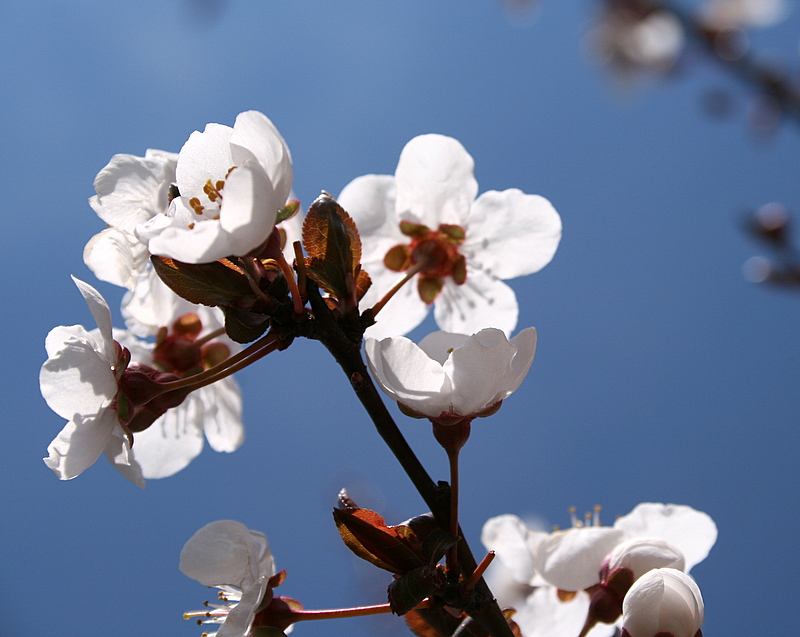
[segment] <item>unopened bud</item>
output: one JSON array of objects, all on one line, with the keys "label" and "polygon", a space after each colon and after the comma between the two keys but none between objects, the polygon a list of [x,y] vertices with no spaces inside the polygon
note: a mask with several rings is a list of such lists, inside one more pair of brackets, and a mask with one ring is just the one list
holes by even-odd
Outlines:
[{"label": "unopened bud", "polygon": [[623,603],[622,637],[655,637],[659,635],[670,635],[674,637],[698,637],[704,618],[704,605],[700,591],[693,579],[684,573],[675,569],[665,568],[651,570],[636,581],[627,594]]}]

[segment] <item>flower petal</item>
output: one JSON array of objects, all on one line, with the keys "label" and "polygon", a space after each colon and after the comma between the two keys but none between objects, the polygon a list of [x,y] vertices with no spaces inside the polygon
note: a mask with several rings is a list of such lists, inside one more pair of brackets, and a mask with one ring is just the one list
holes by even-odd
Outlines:
[{"label": "flower petal", "polygon": [[216,637],[245,637],[255,617],[255,612],[262,600],[266,591],[268,583],[268,577],[260,577],[253,585],[243,591],[240,601],[227,615],[220,629],[216,632]]},{"label": "flower petal", "polygon": [[[561,601],[558,596],[556,587],[546,586],[536,589],[527,599],[525,603],[513,617],[525,637],[577,637],[580,633],[589,610],[589,596],[581,591],[570,601]],[[615,633],[615,625],[597,624],[585,637],[612,637]]]},{"label": "flower petal", "polygon": [[539,545],[537,553],[534,558],[536,569],[547,582],[565,591],[580,591],[600,582],[599,569],[605,557],[623,538],[622,531],[607,527],[585,527],[555,532]]},{"label": "flower petal", "polygon": [[179,569],[187,576],[207,586],[213,586],[225,584],[239,587],[244,590],[254,585],[261,576],[271,577],[275,572],[274,563],[266,536],[258,532],[250,530],[241,523],[231,520],[219,520],[206,525],[196,532],[187,542],[181,551]]},{"label": "flower petal", "polygon": [[[362,240],[362,263],[375,262],[379,267],[368,269],[371,276],[376,277],[378,268],[385,269],[382,261],[388,250],[399,243],[408,243],[408,238],[400,232],[399,221],[395,209],[396,196],[395,177],[387,175],[365,175],[352,180],[341,192],[337,201],[345,209],[355,222]],[[398,273],[391,273],[396,279]]]},{"label": "flower petal", "polygon": [[149,150],[144,158],[126,154],[115,155],[105,167],[99,172],[94,181],[94,187],[97,194],[89,199],[90,205],[100,218],[108,224],[121,230],[131,232],[138,224],[143,223],[155,215],[165,211],[168,205],[168,192],[170,184],[175,180],[175,170],[178,154]]},{"label": "flower petal", "polygon": [[717,535],[717,528],[710,516],[689,506],[683,505],[652,503],[640,503],[627,515],[617,519],[613,527],[624,532],[626,538],[643,537],[650,537],[662,539],[680,551],[686,560],[685,568],[686,572],[706,557],[716,541]]},{"label": "flower petal", "polygon": [[404,337],[394,337],[380,341],[370,338],[365,341],[365,350],[371,371],[379,385],[392,399],[405,404],[420,413],[430,416],[439,416],[450,408],[450,383],[441,365],[427,356],[415,343]]},{"label": "flower petal", "polygon": [[73,281],[82,295],[97,325],[103,340],[98,342],[101,355],[111,364],[115,364],[115,350],[112,337],[112,322],[111,313],[108,304],[99,292],[92,286],[72,276]]},{"label": "flower petal", "polygon": [[141,488],[145,488],[145,482],[141,467],[133,456],[132,451],[127,438],[119,425],[116,424],[104,450],[104,454],[109,462],[113,465],[121,475]]},{"label": "flower petal", "polygon": [[485,548],[489,551],[494,551],[505,567],[509,569],[515,580],[521,583],[530,583],[535,574],[532,552],[528,542],[529,533],[525,524],[516,515],[506,514],[491,518],[484,524],[481,535],[481,540]]},{"label": "flower petal", "polygon": [[151,479],[164,478],[175,474],[184,468],[201,453],[204,443],[202,427],[203,406],[196,394],[190,394],[180,406],[169,410],[145,430],[134,434],[133,456],[141,467],[141,472],[144,478]]},{"label": "flower petal", "polygon": [[94,463],[104,450],[111,436],[113,429],[117,424],[116,413],[109,409],[103,409],[99,413],[86,416],[79,414],[69,421],[48,447],[48,457],[44,459],[45,464],[62,480],[68,480],[77,476]]},{"label": "flower petal", "polygon": [[553,257],[560,241],[562,229],[561,218],[548,200],[538,195],[528,195],[517,189],[510,189],[502,192],[490,191],[482,194],[472,206],[463,251],[471,262],[486,273],[501,279],[507,279],[536,272],[549,263]]},{"label": "flower petal", "polygon": [[457,334],[444,331],[436,331],[428,334],[420,341],[419,346],[426,354],[430,358],[436,361],[443,367],[455,349],[465,346],[471,337],[465,334]]},{"label": "flower petal", "polygon": [[176,168],[176,179],[178,188],[182,196],[190,197],[197,196],[202,192],[207,180],[212,179],[212,183],[225,178],[228,170],[235,165],[231,154],[230,139],[233,132],[233,128],[220,124],[211,123],[206,125],[204,132],[194,131],[181,149]]},{"label": "flower petal", "polygon": [[92,237],[85,247],[83,253],[84,262],[92,271],[98,279],[123,287],[132,287],[136,274],[135,268],[136,260],[135,250],[144,251],[145,246],[136,241],[134,235],[111,227],[101,232]]},{"label": "flower petal", "polygon": [[285,202],[285,198],[281,201],[276,200],[269,178],[261,165],[252,160],[237,167],[228,177],[224,191],[225,195],[221,206],[219,223],[221,230],[231,235],[230,241],[233,251],[219,257],[221,258],[230,254],[241,256],[262,244],[269,236],[274,226],[278,210]]},{"label": "flower petal", "polygon": [[516,327],[518,315],[518,305],[514,291],[501,281],[480,271],[469,268],[467,280],[463,285],[458,286],[448,279],[434,306],[434,316],[439,327],[443,330],[457,333],[472,334],[486,327],[496,327],[509,335]]},{"label": "flower petal", "polygon": [[[365,331],[365,336],[378,339],[382,339],[406,334],[422,323],[428,315],[430,308],[421,300],[414,281],[409,281],[387,303],[376,318],[376,323]],[[359,305],[361,311],[373,307],[392,286],[400,275],[387,269],[381,264],[375,269],[366,263],[364,269],[372,276],[372,285],[362,299]]]},{"label": "flower petal", "polygon": [[293,178],[293,171],[290,151],[285,141],[269,118],[259,111],[250,110],[239,114],[236,118],[230,140],[233,163],[240,166],[251,158],[255,159],[265,170],[280,208],[286,202],[290,194]]},{"label": "flower petal", "polygon": [[407,143],[401,154],[395,174],[397,191],[396,209],[398,218],[423,224],[433,229],[442,224],[465,225],[468,219],[470,208],[478,192],[478,184],[474,177],[474,160],[456,139],[436,134],[417,136]]},{"label": "flower petal", "polygon": [[96,350],[95,339],[80,326],[54,328],[49,334],[46,341],[49,357],[40,370],[40,390],[49,407],[63,418],[70,420],[79,414],[85,417],[94,416],[100,410],[110,404],[117,392],[117,384],[109,364]]},{"label": "flower petal", "polygon": [[198,398],[202,401],[204,414],[203,423],[203,429],[210,445],[215,452],[232,452],[239,448],[244,440],[244,428],[242,422],[242,403],[241,392],[234,378],[228,377],[212,385],[197,391]]},{"label": "flower petal", "polygon": [[465,416],[482,411],[512,393],[507,388],[510,378],[510,363],[516,353],[516,347],[509,342],[502,331],[494,328],[486,328],[468,338],[462,346],[454,350],[443,367],[452,381],[452,405],[455,413]]}]

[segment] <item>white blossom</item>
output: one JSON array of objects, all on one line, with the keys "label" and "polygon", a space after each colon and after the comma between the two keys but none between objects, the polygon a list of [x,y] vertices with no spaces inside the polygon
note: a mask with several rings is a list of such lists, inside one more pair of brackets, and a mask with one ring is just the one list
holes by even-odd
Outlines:
[{"label": "white blossom", "polygon": [[[547,533],[528,529],[518,517],[508,514],[489,519],[483,529],[482,540],[487,549],[495,551],[499,559],[518,582],[538,587],[528,598],[515,619],[520,625],[525,637],[570,637],[579,633],[587,618],[590,596],[582,592],[606,581],[622,568],[629,570],[634,581],[650,570],[663,567],[679,568],[687,572],[707,556],[717,537],[716,525],[708,515],[685,505],[642,503],[627,515],[617,519],[612,527],[586,525],[579,524],[569,529]],[[613,634],[614,625],[599,623],[588,633],[588,637],[602,637]],[[556,595],[557,590],[578,593],[574,595]]]},{"label": "white blossom", "polygon": [[368,175],[357,178],[345,187],[337,200],[356,222],[363,242],[362,266],[372,277],[373,284],[361,301],[362,310],[371,307],[389,290],[400,272],[425,262],[427,266],[414,277],[417,285],[407,284],[388,302],[366,334],[375,338],[405,334],[424,320],[434,299],[434,316],[441,329],[452,332],[473,333],[485,327],[496,326],[509,335],[517,324],[518,307],[514,291],[501,281],[539,271],[553,258],[561,236],[561,219],[550,202],[538,195],[528,195],[517,189],[484,192],[479,198],[472,157],[457,140],[441,135],[429,134],[414,138],[403,149],[394,175]]},{"label": "white blossom", "polygon": [[533,362],[536,344],[536,328],[527,328],[509,341],[500,329],[486,328],[470,336],[439,331],[429,334],[417,345],[405,337],[388,338],[381,341],[371,338],[366,339],[365,348],[370,368],[380,387],[393,399],[417,413],[432,418],[459,416],[466,417],[479,414],[506,398],[519,387]]},{"label": "white blossom", "polygon": [[74,282],[83,296],[99,328],[89,332],[79,325],[55,327],[47,336],[45,345],[48,356],[40,371],[40,386],[42,394],[52,410],[69,421],[48,447],[48,456],[43,462],[62,480],[72,479],[94,463],[102,452],[120,473],[140,487],[144,486],[142,471],[132,454],[128,439],[118,420],[114,404],[118,389],[115,373],[118,355],[112,334],[111,312],[103,297],[91,286],[73,277]]},{"label": "white blossom", "polygon": [[275,565],[266,536],[232,520],[219,520],[206,525],[196,532],[186,543],[181,552],[179,568],[184,574],[206,586],[219,588],[222,592],[219,597],[227,603],[223,605],[211,605],[211,610],[185,614],[186,618],[202,616],[207,618],[202,623],[221,624],[220,630],[213,634],[219,637],[243,637],[248,634],[257,608],[266,592],[269,580],[275,573]]},{"label": "white blossom", "polygon": [[238,115],[233,128],[219,124],[208,124],[202,133],[195,130],[179,152],[176,169],[176,182],[180,195],[172,200],[167,215],[157,215],[136,229],[140,239],[147,241],[151,253],[189,263],[211,262],[231,255],[242,256],[264,243],[273,229],[278,210],[284,206],[290,193],[292,181],[292,167],[289,149],[272,122],[260,112],[248,111]]}]

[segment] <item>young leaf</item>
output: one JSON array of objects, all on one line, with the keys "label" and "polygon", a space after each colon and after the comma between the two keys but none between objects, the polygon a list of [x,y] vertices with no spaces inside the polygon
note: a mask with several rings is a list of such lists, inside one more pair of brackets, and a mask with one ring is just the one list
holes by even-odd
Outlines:
[{"label": "young leaf", "polygon": [[421,553],[414,548],[408,537],[414,533],[404,526],[388,527],[380,515],[367,509],[358,509],[355,513],[335,508],[333,514],[342,539],[349,548],[360,557],[392,573],[405,573],[424,564]]},{"label": "young leaf", "polygon": [[392,582],[388,588],[388,598],[391,609],[394,614],[403,615],[412,609],[426,598],[430,596],[446,583],[442,571],[431,565],[425,565],[412,570]]},{"label": "young leaf", "polygon": [[252,291],[242,270],[226,259],[205,264],[186,264],[166,257],[152,256],[151,260],[156,272],[163,282],[174,292],[189,302],[211,306],[220,306],[233,304],[243,296],[252,296]]},{"label": "young leaf", "polygon": [[353,295],[353,290],[349,289],[348,280],[355,281],[359,275],[361,255],[361,242],[355,223],[343,208],[329,195],[323,193],[310,207],[303,225],[303,245],[309,257],[307,261],[308,275],[314,280],[327,292],[340,300]]},{"label": "young leaf", "polygon": [[223,306],[222,309],[225,316],[225,328],[227,336],[236,342],[242,344],[252,342],[264,334],[268,328],[270,323],[270,317],[261,313],[252,312],[244,309],[228,306]]}]

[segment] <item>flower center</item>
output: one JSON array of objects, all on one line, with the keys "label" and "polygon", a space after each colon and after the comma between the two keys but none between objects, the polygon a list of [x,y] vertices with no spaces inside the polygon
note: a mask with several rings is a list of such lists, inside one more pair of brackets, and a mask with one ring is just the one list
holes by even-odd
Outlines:
[{"label": "flower center", "polygon": [[[202,219],[219,219],[219,212],[223,198],[222,189],[223,191],[227,179],[236,166],[232,166],[227,171],[224,178],[217,180],[207,179],[203,189],[203,194],[189,198],[188,203],[192,210]],[[191,223],[190,228],[194,227],[194,223]]]},{"label": "flower center", "polygon": [[404,221],[400,223],[400,231],[411,239],[410,243],[397,245],[391,248],[384,257],[384,264],[389,269],[400,273],[413,268],[419,272],[418,289],[421,298],[428,304],[432,303],[441,291],[446,278],[450,277],[456,285],[462,285],[467,279],[466,259],[459,251],[459,246],[464,242],[466,234],[462,227],[455,225],[441,224],[436,230],[432,230],[425,225]]}]

